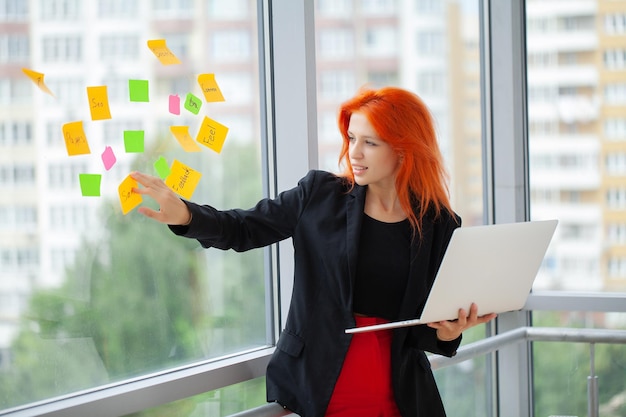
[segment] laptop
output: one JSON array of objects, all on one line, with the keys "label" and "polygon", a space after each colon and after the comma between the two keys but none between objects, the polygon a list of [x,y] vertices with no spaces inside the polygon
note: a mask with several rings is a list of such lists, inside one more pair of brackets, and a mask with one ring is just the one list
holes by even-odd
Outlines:
[{"label": "laptop", "polygon": [[523,309],[533,284],[557,225],[557,220],[534,221],[456,228],[453,233],[423,310],[422,315],[418,318],[355,328],[345,329],[346,333],[356,333],[375,330],[409,326],[445,320],[453,320],[458,318],[458,311],[461,307],[468,312],[472,302],[477,304],[479,316],[491,313],[499,313]]}]

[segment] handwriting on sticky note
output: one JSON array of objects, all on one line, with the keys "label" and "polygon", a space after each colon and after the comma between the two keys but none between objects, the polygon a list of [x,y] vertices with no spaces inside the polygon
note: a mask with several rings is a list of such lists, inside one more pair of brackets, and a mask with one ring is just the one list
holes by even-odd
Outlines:
[{"label": "handwriting on sticky note", "polygon": [[144,130],[124,130],[124,141],[125,151],[128,153],[140,153],[144,152]]},{"label": "handwriting on sticky note", "polygon": [[177,160],[174,160],[171,167],[171,171],[165,182],[168,187],[185,199],[191,199],[192,195],[196,188],[201,177],[201,172],[196,171]]},{"label": "handwriting on sticky note", "polygon": [[171,114],[180,115],[180,97],[177,95],[169,95],[169,111]]},{"label": "handwriting on sticky note", "polygon": [[149,102],[149,80],[138,80],[132,79],[128,81],[129,85],[129,98],[131,102]]},{"label": "handwriting on sticky note", "polygon": [[79,174],[79,180],[82,196],[100,196],[101,174]]},{"label": "handwriting on sticky note", "polygon": [[164,180],[168,177],[171,172],[171,170],[168,164],[166,159],[162,156],[160,156],[154,163],[153,165],[156,171],[160,178]]},{"label": "handwriting on sticky note", "polygon": [[50,89],[45,85],[44,80],[45,74],[31,70],[26,68],[22,68],[22,71],[36,84],[39,89],[48,94],[54,97],[54,95]]},{"label": "handwriting on sticky note", "polygon": [[170,50],[167,46],[165,39],[158,39],[154,40],[148,40],[147,43],[148,47],[159,60],[163,65],[167,65],[180,64],[181,62]]},{"label": "handwriting on sticky note", "polygon": [[138,188],[138,183],[131,176],[127,176],[118,187],[118,191],[120,204],[124,215],[131,211],[137,206],[142,203],[143,199],[141,195],[137,193],[133,192],[133,188]]},{"label": "handwriting on sticky note", "polygon": [[193,140],[188,131],[188,126],[170,126],[170,130],[173,134],[182,147],[186,152],[200,152],[201,150],[200,146]]},{"label": "handwriting on sticky note", "polygon": [[186,97],[184,105],[185,109],[196,115],[198,114],[200,109],[202,105],[202,101],[198,97],[191,93],[188,93]]},{"label": "handwriting on sticky note", "polygon": [[107,88],[106,86],[95,86],[91,87],[87,87],[88,101],[92,120],[98,120],[111,119],[111,115],[109,106]]},{"label": "handwriting on sticky note", "polygon": [[90,149],[83,127],[83,121],[77,121],[64,124],[62,127],[63,135],[68,155],[71,156],[75,155],[90,154]]},{"label": "handwriting on sticky note", "polygon": [[226,138],[229,128],[205,116],[196,138],[196,141],[213,150],[218,153],[220,153]]},{"label": "handwriting on sticky note", "polygon": [[104,166],[107,171],[111,169],[116,162],[116,158],[114,153],[111,147],[107,145],[101,156]]},{"label": "handwriting on sticky note", "polygon": [[200,74],[198,77],[198,82],[201,88],[205,98],[206,102],[216,102],[225,101],[225,100],[217,83],[214,74]]}]

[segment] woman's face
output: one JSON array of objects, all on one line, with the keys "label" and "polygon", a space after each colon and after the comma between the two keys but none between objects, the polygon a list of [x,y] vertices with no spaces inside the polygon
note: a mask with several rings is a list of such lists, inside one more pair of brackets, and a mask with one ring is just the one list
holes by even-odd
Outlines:
[{"label": "woman's face", "polygon": [[398,156],[388,143],[381,139],[370,123],[366,116],[358,112],[354,112],[351,116],[348,128],[349,146],[349,157],[355,180],[358,185],[364,185],[388,187],[395,187],[395,179],[399,164],[399,160]]}]

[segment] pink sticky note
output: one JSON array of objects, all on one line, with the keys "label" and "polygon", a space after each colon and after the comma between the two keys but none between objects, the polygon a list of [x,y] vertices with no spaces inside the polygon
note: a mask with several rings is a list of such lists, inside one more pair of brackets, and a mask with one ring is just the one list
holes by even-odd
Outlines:
[{"label": "pink sticky note", "polygon": [[180,97],[177,95],[169,95],[169,112],[176,115],[180,115]]},{"label": "pink sticky note", "polygon": [[116,158],[112,149],[110,146],[107,146],[102,154],[102,160],[104,164],[104,166],[107,171],[111,169],[111,168],[116,162]]}]

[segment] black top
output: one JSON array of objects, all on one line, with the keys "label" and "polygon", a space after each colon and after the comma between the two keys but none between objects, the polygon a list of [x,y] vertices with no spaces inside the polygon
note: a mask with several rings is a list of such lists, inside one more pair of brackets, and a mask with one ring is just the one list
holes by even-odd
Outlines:
[{"label": "black top", "polygon": [[378,317],[390,320],[397,320],[401,302],[404,296],[408,279],[411,237],[411,228],[408,220],[388,224],[365,215],[363,220],[359,243],[359,249],[353,299],[353,309],[355,313]]}]

